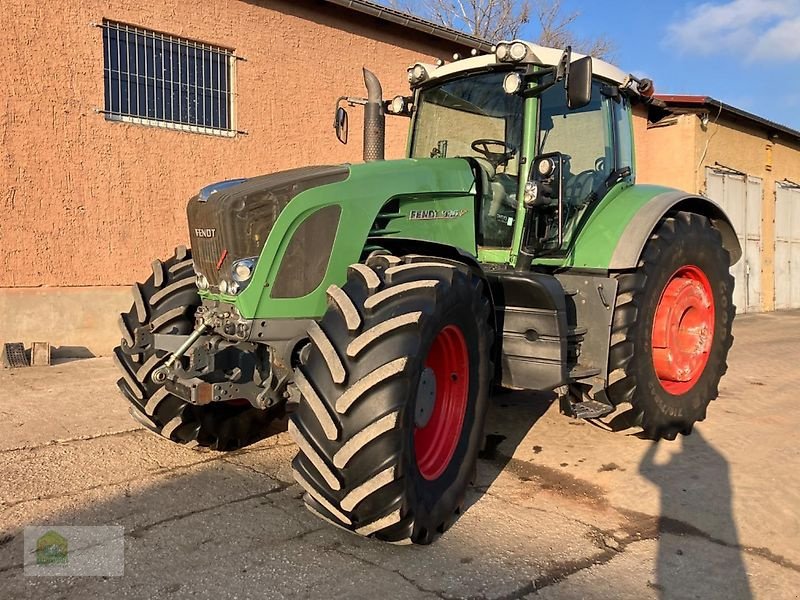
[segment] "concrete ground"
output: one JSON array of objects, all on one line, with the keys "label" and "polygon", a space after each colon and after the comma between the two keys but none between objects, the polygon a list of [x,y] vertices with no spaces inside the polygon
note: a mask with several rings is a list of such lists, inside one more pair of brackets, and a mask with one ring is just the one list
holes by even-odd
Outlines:
[{"label": "concrete ground", "polygon": [[[296,448],[285,433],[243,450],[228,454],[194,451],[170,443],[136,427],[114,387],[116,373],[109,359],[94,359],[64,363],[48,368],[0,371],[0,597],[5,598],[256,598],[617,598],[799,598],[800,594],[800,455],[797,434],[800,343],[800,312],[745,316],[737,319],[730,368],[708,418],[690,437],[656,444],[565,418],[544,398],[522,393],[497,396],[490,412],[487,449],[479,464],[479,480],[470,492],[471,507],[448,533],[430,547],[398,547],[361,539],[325,524],[303,509],[300,488],[292,482],[289,465]],[[125,576],[106,578],[26,577],[23,573],[22,527],[46,525],[122,525],[125,529]]]}]

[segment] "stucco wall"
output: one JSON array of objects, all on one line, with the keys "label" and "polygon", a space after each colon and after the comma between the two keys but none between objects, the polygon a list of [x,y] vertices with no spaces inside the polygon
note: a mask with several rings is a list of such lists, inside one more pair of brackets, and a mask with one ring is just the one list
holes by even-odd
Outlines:
[{"label": "stucco wall", "polygon": [[670,125],[648,128],[646,113],[636,109],[633,120],[636,151],[636,177],[638,183],[645,183],[665,185],[688,191],[696,192],[694,175],[697,165],[694,161],[695,129],[689,120],[678,119],[669,121]]},{"label": "stucco wall", "polygon": [[[68,0],[44,3],[37,0],[3,0],[3,34],[0,38],[0,141],[0,286],[88,286],[126,284],[146,276],[151,258],[169,255],[176,244],[186,242],[185,203],[202,185],[218,180],[264,173],[296,166],[360,160],[361,152],[361,108],[351,109],[351,144],[342,147],[334,138],[332,127],[334,100],[342,94],[364,95],[361,65],[369,66],[382,80],[386,97],[408,91],[405,68],[413,61],[448,55],[460,47],[319,2],[212,0],[146,0],[134,3],[117,0]],[[248,60],[236,64],[236,126],[248,134],[227,138],[108,121],[94,110],[104,105],[102,29],[90,25],[106,18],[230,48]],[[387,156],[400,156],[404,150],[407,119],[388,118]]]},{"label": "stucco wall", "polygon": [[761,239],[761,290],[763,310],[774,310],[775,236],[775,200],[776,182],[785,180],[800,181],[800,144],[793,144],[779,138],[771,139],[763,132],[724,119],[717,124],[711,123],[704,128],[698,118],[694,117],[697,141],[695,151],[699,168],[696,174],[698,189],[705,190],[706,167],[714,166],[715,162],[763,180]]},{"label": "stucco wall", "polygon": [[94,286],[90,287],[40,287],[0,288],[0,342],[22,341],[28,348],[33,340],[50,342],[53,358],[109,355],[114,347],[119,344],[121,335],[117,326],[117,319],[120,312],[129,310],[132,302],[130,288],[126,286]]},{"label": "stucco wall", "polygon": [[771,139],[763,129],[731,120],[724,115],[718,120],[713,113],[705,126],[696,112],[691,112],[667,119],[664,126],[648,128],[645,116],[637,112],[634,121],[637,150],[637,180],[642,183],[658,183],[697,193],[706,193],[706,167],[713,167],[717,163],[763,180],[761,242],[761,293],[763,310],[774,310],[775,204],[776,182],[785,180],[800,181],[800,144],[781,137]]}]

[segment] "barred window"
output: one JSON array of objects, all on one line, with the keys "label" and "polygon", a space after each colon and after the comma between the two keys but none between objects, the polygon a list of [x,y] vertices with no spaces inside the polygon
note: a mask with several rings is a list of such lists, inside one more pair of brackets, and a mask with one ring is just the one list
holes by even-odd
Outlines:
[{"label": "barred window", "polygon": [[103,33],[105,94],[105,114],[108,119],[148,124],[206,133],[233,134],[232,111],[232,81],[235,59],[231,50],[159,33],[112,21],[103,21]]}]

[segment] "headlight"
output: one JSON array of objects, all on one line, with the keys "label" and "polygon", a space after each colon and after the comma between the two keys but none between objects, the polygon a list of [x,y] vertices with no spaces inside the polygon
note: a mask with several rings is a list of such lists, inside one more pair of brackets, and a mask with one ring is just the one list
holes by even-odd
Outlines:
[{"label": "headlight", "polygon": [[509,48],[508,44],[498,44],[495,53],[498,60],[503,61],[507,60],[509,53]]},{"label": "headlight", "polygon": [[399,95],[393,98],[389,105],[389,111],[393,114],[399,115],[403,113],[405,109],[406,105],[406,101],[404,97]]},{"label": "headlight", "polygon": [[525,59],[528,53],[528,48],[527,44],[521,41],[514,41],[510,43],[500,43],[495,48],[495,55],[498,61],[503,62],[519,62]]},{"label": "headlight", "polygon": [[409,82],[412,86],[423,82],[428,76],[427,72],[422,64],[416,64],[408,69],[408,78]]},{"label": "headlight", "polygon": [[236,282],[229,282],[223,279],[219,284],[219,293],[223,295],[236,295],[240,290],[240,285]]},{"label": "headlight", "polygon": [[542,178],[547,178],[552,174],[555,169],[555,163],[550,159],[545,158],[539,161],[537,165],[537,170],[539,174]]},{"label": "headlight", "polygon": [[537,200],[539,196],[539,186],[537,182],[528,182],[525,187],[524,196],[524,205],[529,208],[535,205]]},{"label": "headlight", "polygon": [[202,274],[198,274],[196,278],[196,284],[199,290],[207,290],[209,287],[209,283],[206,277]]},{"label": "headlight", "polygon": [[246,258],[235,261],[232,266],[232,277],[233,281],[240,283],[248,282],[252,276],[256,261],[256,257],[249,257],[251,258]]},{"label": "headlight", "polygon": [[521,90],[522,86],[522,78],[520,74],[516,72],[512,72],[507,74],[504,79],[503,84],[503,88],[506,94],[515,94]]}]

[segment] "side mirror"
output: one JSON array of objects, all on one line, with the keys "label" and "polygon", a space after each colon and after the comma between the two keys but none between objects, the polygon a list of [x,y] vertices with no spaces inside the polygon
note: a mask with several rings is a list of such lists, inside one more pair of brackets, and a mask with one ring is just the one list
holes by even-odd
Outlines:
[{"label": "side mirror", "polygon": [[569,67],[569,72],[567,80],[567,104],[569,109],[579,109],[588,105],[591,101],[592,89],[592,57],[586,56],[571,63]]},{"label": "side mirror", "polygon": [[336,111],[334,127],[336,132],[337,139],[343,144],[347,144],[348,138],[348,113],[344,107],[338,107]]}]

